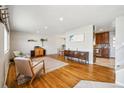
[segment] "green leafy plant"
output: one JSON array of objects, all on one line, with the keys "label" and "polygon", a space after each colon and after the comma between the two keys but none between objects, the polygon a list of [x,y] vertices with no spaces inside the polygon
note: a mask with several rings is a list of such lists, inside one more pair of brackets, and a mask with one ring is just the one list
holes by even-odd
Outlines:
[{"label": "green leafy plant", "polygon": [[24,53],[20,52],[20,56],[23,56],[23,54]]}]

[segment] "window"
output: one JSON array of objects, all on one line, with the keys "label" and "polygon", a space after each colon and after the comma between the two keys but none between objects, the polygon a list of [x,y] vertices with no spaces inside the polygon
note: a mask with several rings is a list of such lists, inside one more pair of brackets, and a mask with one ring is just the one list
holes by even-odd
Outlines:
[{"label": "window", "polygon": [[8,35],[9,37],[8,32],[5,26],[4,29],[4,53],[8,52],[8,42],[9,44],[8,40],[9,38]]}]

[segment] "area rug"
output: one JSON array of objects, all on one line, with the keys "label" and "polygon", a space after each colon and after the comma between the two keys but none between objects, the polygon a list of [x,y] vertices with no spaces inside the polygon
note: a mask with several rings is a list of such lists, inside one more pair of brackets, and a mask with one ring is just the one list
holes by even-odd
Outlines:
[{"label": "area rug", "polygon": [[113,59],[101,58],[96,58],[96,60],[95,64],[98,65],[110,68],[114,69],[115,67],[115,60]]},{"label": "area rug", "polygon": [[82,80],[73,87],[75,88],[124,88],[121,86],[117,85],[113,83],[108,83],[100,82],[92,81]]},{"label": "area rug", "polygon": [[[39,61],[44,60],[45,64],[45,69],[46,73],[50,72],[65,66],[69,64],[64,62],[48,57],[43,57],[41,58],[34,58],[33,61]],[[19,86],[20,85],[23,84],[29,81],[31,78],[27,77],[24,77],[22,74],[18,79],[17,81]]]},{"label": "area rug", "polygon": [[44,57],[45,65],[46,73],[53,71],[62,67],[68,65],[68,63],[63,62],[49,57]]}]

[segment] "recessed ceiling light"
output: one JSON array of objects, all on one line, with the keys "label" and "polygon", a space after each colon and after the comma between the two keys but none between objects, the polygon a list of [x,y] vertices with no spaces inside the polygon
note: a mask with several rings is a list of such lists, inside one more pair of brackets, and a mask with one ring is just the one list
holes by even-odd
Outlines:
[{"label": "recessed ceiling light", "polygon": [[60,17],[59,20],[62,21],[63,21],[63,17]]},{"label": "recessed ceiling light", "polygon": [[45,26],[44,29],[47,30],[48,28],[48,26]]}]

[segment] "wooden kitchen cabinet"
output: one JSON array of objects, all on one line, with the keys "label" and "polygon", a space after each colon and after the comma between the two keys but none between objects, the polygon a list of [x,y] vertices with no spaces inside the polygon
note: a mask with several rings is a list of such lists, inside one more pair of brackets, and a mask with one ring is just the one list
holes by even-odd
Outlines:
[{"label": "wooden kitchen cabinet", "polygon": [[[96,57],[109,58],[109,48],[97,48],[99,49],[95,49],[95,55]],[[97,52],[96,53],[96,51],[97,51]]]},{"label": "wooden kitchen cabinet", "polygon": [[109,57],[109,48],[102,48],[102,57],[106,57],[104,58]]},{"label": "wooden kitchen cabinet", "polygon": [[96,44],[109,44],[109,32],[103,32],[101,33],[96,33]]},{"label": "wooden kitchen cabinet", "polygon": [[96,33],[96,37],[95,35],[96,39],[95,37],[96,41],[96,47],[97,49],[95,50],[100,50],[96,52],[96,56],[98,57],[102,57],[105,58],[109,57],[109,32],[102,32],[100,33]]},{"label": "wooden kitchen cabinet", "polygon": [[104,31],[103,35],[102,39],[103,37],[103,42],[104,44],[108,44],[109,42],[109,32],[105,32]]},{"label": "wooden kitchen cabinet", "polygon": [[98,33],[96,35],[96,44],[101,44],[101,38],[102,40],[101,36],[101,35],[102,34]]}]

